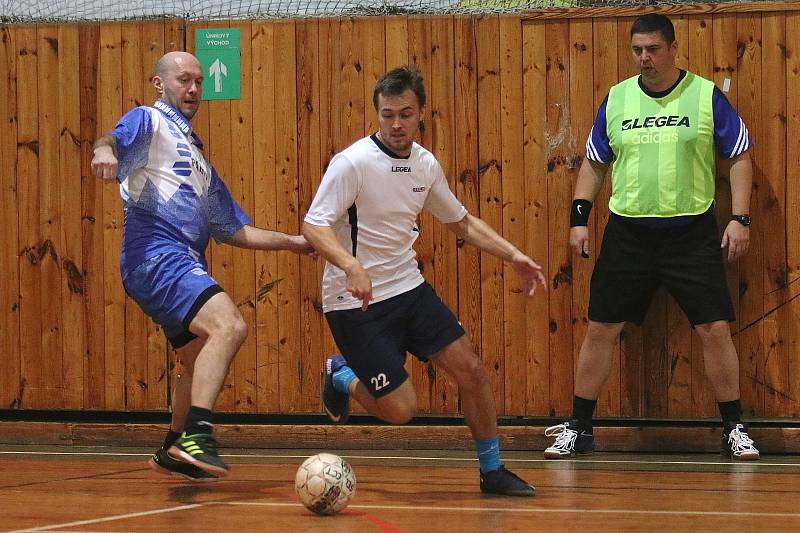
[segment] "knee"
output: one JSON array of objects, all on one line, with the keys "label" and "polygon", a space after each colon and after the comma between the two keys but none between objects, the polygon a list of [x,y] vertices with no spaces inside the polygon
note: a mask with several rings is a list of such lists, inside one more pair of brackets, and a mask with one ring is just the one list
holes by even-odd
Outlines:
[{"label": "knee", "polygon": [[403,404],[395,406],[382,417],[388,422],[392,424],[401,425],[409,423],[416,413],[416,401],[413,405]]},{"label": "knee", "polygon": [[236,316],[222,323],[218,329],[217,334],[231,344],[236,346],[237,349],[243,344],[247,337],[248,333],[248,326],[241,316]]},{"label": "knee", "polygon": [[408,423],[416,414],[417,406],[416,394],[402,394],[408,391],[401,391],[397,397],[380,399],[377,402],[380,409],[380,417],[387,422],[400,425]]},{"label": "knee", "polygon": [[616,324],[609,324],[591,321],[590,320],[586,334],[586,340],[594,344],[609,344],[613,345],[617,340],[624,326],[624,323]]},{"label": "knee", "polygon": [[471,357],[465,358],[465,362],[457,372],[455,376],[460,388],[465,391],[477,390],[489,384],[489,379],[482,361],[474,352]]},{"label": "knee", "polygon": [[699,325],[695,327],[698,334],[704,344],[709,344],[720,345],[731,341],[730,328],[728,322],[724,321],[717,321],[711,323]]}]

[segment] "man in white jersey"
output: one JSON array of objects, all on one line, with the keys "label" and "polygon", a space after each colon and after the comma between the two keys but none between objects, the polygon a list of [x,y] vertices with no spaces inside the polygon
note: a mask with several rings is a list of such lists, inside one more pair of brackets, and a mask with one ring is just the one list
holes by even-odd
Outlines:
[{"label": "man in white jersey", "polygon": [[229,468],[218,456],[212,433],[212,409],[227,374],[230,363],[247,336],[247,327],[235,304],[208,273],[204,254],[210,238],[239,247],[262,250],[288,250],[298,253],[309,253],[313,250],[304,238],[253,227],[214,169],[203,157],[201,142],[189,124],[200,105],[203,75],[201,65],[195,57],[186,52],[169,52],[157,62],[153,82],[159,96],[153,107],[140,106],[126,113],[113,130],[95,142],[92,170],[102,180],[118,180],[125,207],[124,230],[120,266],[125,290],[150,317],[164,328],[165,334],[185,365],[185,372],[177,378],[172,398],[172,423],[163,446],[151,457],[150,466],[158,472],[181,475],[191,480],[204,481],[227,475]]},{"label": "man in white jersey", "polygon": [[327,359],[323,403],[332,421],[342,423],[348,418],[350,395],[371,414],[391,423],[402,424],[412,419],[417,407],[416,393],[404,367],[407,350],[423,361],[429,361],[447,371],[458,384],[465,418],[475,440],[480,464],[480,487],[483,492],[519,496],[533,496],[533,487],[503,467],[500,458],[495,406],[489,379],[462,326],[421,275],[412,246],[418,235],[417,216],[424,207],[467,243],[509,262],[525,283],[525,292],[532,296],[538,283],[546,287],[541,267],[464,208],[450,190],[440,165],[431,153],[414,141],[423,115],[425,92],[421,75],[412,67],[401,67],[384,74],[374,88],[373,103],[378,114],[379,132],[354,143],[332,159],[304,221],[303,235],[328,262],[323,276],[323,310],[342,356],[336,355]]}]

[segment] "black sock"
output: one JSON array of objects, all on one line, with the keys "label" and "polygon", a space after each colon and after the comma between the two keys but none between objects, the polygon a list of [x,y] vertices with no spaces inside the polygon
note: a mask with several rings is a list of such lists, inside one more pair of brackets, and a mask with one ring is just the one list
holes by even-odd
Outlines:
[{"label": "black sock", "polygon": [[188,435],[191,434],[203,433],[210,434],[213,430],[212,411],[196,406],[192,406],[187,415],[184,432]]},{"label": "black sock", "polygon": [[180,437],[181,433],[174,431],[170,428],[166,436],[162,447],[165,449],[169,449],[176,441]]},{"label": "black sock", "polygon": [[573,418],[578,420],[579,423],[584,429],[592,429],[592,421],[595,408],[597,401],[585,399],[574,395],[573,406]]},{"label": "black sock", "polygon": [[719,411],[721,415],[723,423],[738,422],[741,420],[741,404],[740,399],[724,402],[718,402]]}]

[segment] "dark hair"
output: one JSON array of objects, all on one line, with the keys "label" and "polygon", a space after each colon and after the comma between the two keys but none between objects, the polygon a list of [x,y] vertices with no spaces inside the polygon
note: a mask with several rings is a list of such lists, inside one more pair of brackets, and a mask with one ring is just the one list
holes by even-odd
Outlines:
[{"label": "dark hair", "polygon": [[637,18],[631,27],[630,33],[631,37],[635,34],[648,33],[653,33],[658,32],[668,44],[672,44],[675,40],[675,32],[673,24],[667,16],[657,13],[650,13]]},{"label": "dark hair", "polygon": [[396,68],[385,73],[376,83],[373,95],[373,103],[376,110],[378,109],[378,99],[379,95],[383,95],[394,96],[399,95],[409,89],[413,91],[416,96],[419,106],[424,107],[426,100],[425,90],[422,76],[415,66],[409,66],[407,65]]}]

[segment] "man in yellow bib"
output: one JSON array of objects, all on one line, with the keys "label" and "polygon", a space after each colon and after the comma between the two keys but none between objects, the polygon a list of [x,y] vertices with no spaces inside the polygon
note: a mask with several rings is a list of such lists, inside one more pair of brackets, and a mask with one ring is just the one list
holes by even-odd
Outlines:
[{"label": "man in yellow bib", "polygon": [[[626,322],[642,323],[655,290],[662,285],[672,294],[701,338],[707,375],[715,392],[723,422],[722,452],[736,460],[756,460],[760,455],[741,420],[738,356],[732,341],[729,324],[735,317],[726,281],[720,248],[726,248],[729,262],[738,259],[748,250],[750,218],[748,212],[752,184],[751,141],[747,127],[721,91],[710,81],[675,66],[677,47],[673,24],[664,14],[648,14],[635,19],[631,29],[631,51],[641,73],[613,86],[599,109],[586,146],[586,156],[577,178],[571,215],[570,244],[574,252],[588,258],[589,244],[588,217],[609,165],[613,164],[609,220],[591,280],[588,330],[578,358],[572,419],[547,429],[546,434],[556,440],[543,454],[548,458],[561,458],[594,450],[592,420],[597,397],[611,370],[612,350]],[[730,175],[733,215],[720,240],[714,212],[715,176],[715,153],[732,160]]]}]

